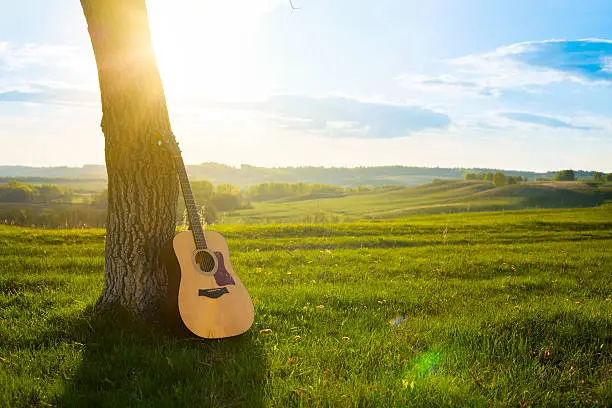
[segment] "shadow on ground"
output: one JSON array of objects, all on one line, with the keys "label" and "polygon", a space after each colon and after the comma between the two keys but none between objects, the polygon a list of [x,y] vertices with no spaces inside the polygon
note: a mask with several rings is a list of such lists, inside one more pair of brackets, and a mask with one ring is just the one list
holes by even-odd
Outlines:
[{"label": "shadow on ground", "polygon": [[69,379],[64,394],[56,401],[58,406],[75,407],[148,407],[217,406],[221,407],[242,406],[257,407],[262,405],[265,372],[266,368],[262,352],[254,343],[250,332],[238,337],[224,340],[208,340],[180,337],[133,320],[121,312],[98,314],[88,308],[73,327],[72,337],[83,344],[82,362],[76,373]]}]

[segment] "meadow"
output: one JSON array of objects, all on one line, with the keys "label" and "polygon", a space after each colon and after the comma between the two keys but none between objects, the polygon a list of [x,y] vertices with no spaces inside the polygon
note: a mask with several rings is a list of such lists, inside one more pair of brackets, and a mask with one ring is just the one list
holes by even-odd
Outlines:
[{"label": "meadow", "polygon": [[256,407],[261,406],[355,407],[534,406],[610,406],[612,399],[612,206],[588,208],[422,215],[399,219],[319,224],[228,225],[215,226],[229,241],[233,265],[252,295],[256,310],[255,324],[246,334],[232,339],[211,341],[173,336],[161,328],[148,327],[121,314],[97,315],[91,309],[103,285],[104,230],[45,230],[0,225],[0,406],[137,407],[166,406]]}]

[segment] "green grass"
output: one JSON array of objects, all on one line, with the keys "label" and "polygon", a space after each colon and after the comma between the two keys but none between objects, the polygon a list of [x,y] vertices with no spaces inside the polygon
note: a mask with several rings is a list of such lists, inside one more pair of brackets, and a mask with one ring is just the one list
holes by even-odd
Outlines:
[{"label": "green grass", "polygon": [[550,208],[594,207],[612,199],[612,185],[593,186],[580,182],[539,182],[523,183],[496,188],[489,181],[462,181],[450,180],[436,182],[415,187],[401,187],[388,191],[376,191],[368,193],[343,193],[333,197],[317,197],[307,196],[252,203],[254,208],[220,214],[220,220],[222,224],[247,223],[340,222],[377,219],[392,219],[421,214],[428,214],[525,209]]},{"label": "green grass", "polygon": [[[104,230],[44,230],[0,226],[0,406],[122,406],[279,406],[383,407],[496,406],[609,406],[612,399],[612,207],[590,209],[548,210],[418,216],[400,220],[314,225],[235,225],[218,227],[230,244],[233,264],[255,300],[256,314],[254,327],[241,337],[218,341],[179,339],[131,320],[123,315],[96,315],[90,310],[102,288]],[[395,327],[388,323],[398,315],[405,319]]]}]

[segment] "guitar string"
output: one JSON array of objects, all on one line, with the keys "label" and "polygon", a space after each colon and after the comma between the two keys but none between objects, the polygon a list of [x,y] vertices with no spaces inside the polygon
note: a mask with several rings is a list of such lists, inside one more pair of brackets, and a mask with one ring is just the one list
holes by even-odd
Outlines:
[{"label": "guitar string", "polygon": [[[207,249],[205,237],[203,229],[199,215],[197,211],[185,165],[177,142],[175,136],[171,133],[172,138],[171,143],[175,149],[175,162],[184,199],[195,243],[197,249]],[[197,263],[207,272],[214,270],[215,261],[210,253],[205,254],[200,253],[198,257],[201,261]]]},{"label": "guitar string", "polygon": [[190,224],[197,249],[207,249],[207,247],[204,233],[200,218],[197,211],[185,165],[174,134],[170,131],[170,136],[172,139],[170,143],[174,142],[176,151],[174,156],[182,192],[186,207]]}]

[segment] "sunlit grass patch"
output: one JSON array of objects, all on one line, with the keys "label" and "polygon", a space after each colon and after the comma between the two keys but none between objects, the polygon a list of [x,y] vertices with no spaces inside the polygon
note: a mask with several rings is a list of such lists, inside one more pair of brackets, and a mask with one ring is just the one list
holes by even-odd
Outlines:
[{"label": "sunlit grass patch", "polygon": [[103,285],[103,231],[72,230],[59,232],[0,226],[0,388],[0,406],[375,406],[606,406],[612,395],[612,290],[609,273],[612,269],[612,220],[610,210],[592,209],[422,216],[401,220],[324,225],[290,225],[221,226],[216,228],[228,237],[233,264],[255,300],[256,316],[252,329],[239,338],[217,341],[176,338],[121,316],[97,316],[90,311]]}]

